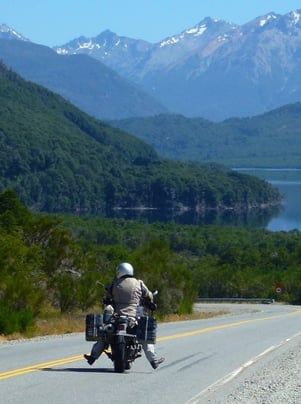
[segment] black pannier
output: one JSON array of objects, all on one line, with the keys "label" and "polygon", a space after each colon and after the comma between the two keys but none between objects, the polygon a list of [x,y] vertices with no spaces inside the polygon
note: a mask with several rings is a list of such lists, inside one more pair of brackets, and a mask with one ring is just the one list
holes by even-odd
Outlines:
[{"label": "black pannier", "polygon": [[103,315],[101,314],[87,314],[86,317],[86,329],[85,333],[86,341],[95,341],[99,340],[99,332],[100,326],[102,329],[103,323]]},{"label": "black pannier", "polygon": [[136,334],[139,341],[144,342],[152,343],[156,343],[157,324],[157,320],[153,317],[143,316],[138,319],[137,334]]}]

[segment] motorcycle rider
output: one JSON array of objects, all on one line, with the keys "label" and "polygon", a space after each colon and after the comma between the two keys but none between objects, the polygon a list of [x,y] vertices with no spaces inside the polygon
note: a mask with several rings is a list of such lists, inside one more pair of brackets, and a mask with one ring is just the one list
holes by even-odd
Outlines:
[{"label": "motorcycle rider", "polygon": [[[135,322],[138,315],[139,306],[143,300],[147,300],[154,306],[152,294],[142,280],[139,280],[134,277],[134,268],[130,263],[124,262],[117,266],[116,271],[116,279],[108,289],[104,302],[105,304],[113,302],[114,308],[116,314],[131,317]],[[155,345],[145,342],[141,342],[142,347],[148,360],[153,368],[156,369],[164,360],[163,356],[158,359],[156,354]],[[91,365],[99,358],[101,354],[107,347],[103,341],[97,341],[93,346],[90,355],[85,354],[84,356],[88,363]]]}]

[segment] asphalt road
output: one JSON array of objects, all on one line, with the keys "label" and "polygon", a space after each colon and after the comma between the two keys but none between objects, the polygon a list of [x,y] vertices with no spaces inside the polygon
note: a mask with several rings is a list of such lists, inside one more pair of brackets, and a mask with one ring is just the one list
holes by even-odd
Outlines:
[{"label": "asphalt road", "polygon": [[103,355],[91,368],[82,357],[83,353],[90,351],[91,343],[85,341],[83,333],[58,337],[38,338],[27,341],[19,341],[0,344],[0,393],[2,402],[17,404],[49,403],[54,404],[95,403],[167,403],[180,404],[207,403],[211,392],[224,389],[234,380],[238,378],[249,368],[269,357],[289,340],[300,333],[301,307],[274,304],[266,305],[215,305],[201,304],[202,310],[211,311],[230,308],[232,314],[209,319],[159,324],[157,348],[158,355],[166,358],[164,363],[156,370],[152,369],[144,356],[135,362],[131,370],[123,374],[115,374],[110,360]]}]

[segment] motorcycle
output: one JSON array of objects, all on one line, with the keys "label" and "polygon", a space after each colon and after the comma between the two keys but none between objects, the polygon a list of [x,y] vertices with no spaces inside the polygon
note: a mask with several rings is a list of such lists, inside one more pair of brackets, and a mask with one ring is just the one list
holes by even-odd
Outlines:
[{"label": "motorcycle", "polygon": [[[87,314],[86,319],[86,341],[103,341],[106,347],[104,353],[114,362],[114,371],[118,373],[122,373],[126,370],[131,369],[133,362],[138,358],[142,356],[142,342],[155,343],[156,339],[157,320],[154,318],[153,313],[156,308],[156,304],[149,302],[144,302],[144,307],[149,309],[149,315],[143,315],[136,320],[130,317],[117,315],[110,304],[105,305],[103,314]],[[155,291],[152,295],[155,295],[159,292]]]}]

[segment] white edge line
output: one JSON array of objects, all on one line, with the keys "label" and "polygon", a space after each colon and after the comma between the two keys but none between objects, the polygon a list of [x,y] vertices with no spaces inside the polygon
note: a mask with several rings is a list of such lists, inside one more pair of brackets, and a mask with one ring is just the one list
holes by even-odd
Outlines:
[{"label": "white edge line", "polygon": [[276,345],[273,345],[262,352],[256,356],[252,359],[246,362],[241,366],[210,385],[188,401],[184,404],[200,404],[203,395],[210,392],[216,391],[216,390],[232,380],[241,373],[241,372],[257,362],[261,358],[267,354],[279,348],[286,343],[301,335],[301,333],[297,333],[290,338],[288,338]]}]

